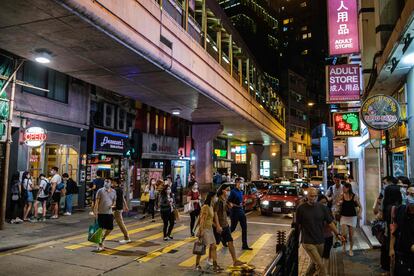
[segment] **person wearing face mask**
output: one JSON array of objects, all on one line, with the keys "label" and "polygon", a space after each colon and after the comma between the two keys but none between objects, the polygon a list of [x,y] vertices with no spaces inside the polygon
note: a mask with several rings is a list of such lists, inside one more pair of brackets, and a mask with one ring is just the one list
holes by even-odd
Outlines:
[{"label": "person wearing face mask", "polygon": [[248,246],[247,237],[247,223],[246,216],[243,209],[243,192],[241,188],[241,178],[235,178],[235,188],[231,191],[229,196],[228,201],[231,207],[230,217],[231,219],[231,232],[234,232],[239,222],[242,229],[242,250],[252,250],[252,248]]},{"label": "person wearing face mask", "polygon": [[190,212],[190,219],[191,217],[190,224],[190,233],[193,238],[194,234],[195,236],[194,229],[195,222],[200,213],[200,199],[201,197],[198,188],[198,183],[196,182],[195,181],[187,195],[187,202],[191,202],[191,203],[193,207],[193,211]]},{"label": "person wearing face mask", "polygon": [[[129,210],[127,203],[124,196],[123,189],[124,188],[120,186],[119,179],[115,179],[112,183],[114,189],[116,193],[116,204],[114,209],[113,212],[114,217],[117,224],[124,235],[124,239],[119,241],[120,244],[126,244],[131,242],[129,235],[122,216],[123,211],[128,212]],[[112,180],[108,179],[106,180],[110,181]]]},{"label": "person wearing face mask", "polygon": [[397,184],[400,188],[400,190],[402,197],[402,204],[406,204],[407,194],[407,189],[411,184],[409,178],[405,176],[399,176],[397,177],[398,181]]},{"label": "person wearing face mask", "polygon": [[389,254],[391,263],[395,263],[394,269],[394,275],[403,276],[409,276],[414,275],[414,186],[412,186],[407,189],[407,195],[406,204],[400,206],[395,212],[393,219],[393,226],[391,231],[390,248]]},{"label": "person wearing face mask", "polygon": [[307,196],[307,201],[299,206],[298,207],[296,213],[296,221],[301,233],[301,243],[305,251],[306,251],[312,262],[307,275],[313,275],[312,273],[315,269],[318,276],[326,276],[327,274],[322,259],[325,239],[324,236],[324,228],[327,224],[333,233],[334,232],[337,238],[345,243],[345,239],[339,233],[327,208],[323,205],[317,202],[318,194],[318,190],[315,188],[309,188]]},{"label": "person wearing face mask", "polygon": [[169,239],[174,239],[171,235],[174,226],[175,220],[175,216],[174,212],[175,204],[174,196],[171,191],[171,187],[167,185],[166,185],[162,191],[160,197],[160,205],[161,217],[163,221],[163,231],[164,241],[167,241]]},{"label": "person wearing face mask", "polygon": [[110,233],[113,229],[113,222],[114,218],[112,209],[116,207],[116,200],[117,198],[115,190],[111,188],[111,184],[112,180],[110,178],[106,178],[104,182],[104,187],[99,189],[96,194],[96,199],[94,207],[94,214],[97,219],[100,228],[105,230],[101,243],[98,245],[97,250],[99,252],[104,250],[104,240]]}]

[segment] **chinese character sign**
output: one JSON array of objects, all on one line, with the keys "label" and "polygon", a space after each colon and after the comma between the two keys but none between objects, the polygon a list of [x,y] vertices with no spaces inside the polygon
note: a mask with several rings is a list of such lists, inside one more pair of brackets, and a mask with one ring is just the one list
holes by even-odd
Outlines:
[{"label": "chinese character sign", "polygon": [[357,0],[327,0],[328,12],[329,43],[329,52],[331,56],[336,55],[347,54],[359,52],[358,22]]},{"label": "chinese character sign", "polygon": [[351,65],[342,65],[326,66],[327,74],[327,103],[340,103],[352,101],[358,101],[360,98],[360,79],[360,68],[358,64],[353,64]]},{"label": "chinese character sign", "polygon": [[359,136],[361,135],[360,130],[360,122],[359,113],[357,112],[347,112],[343,113],[334,113],[334,124],[335,136],[338,137],[354,137]]}]

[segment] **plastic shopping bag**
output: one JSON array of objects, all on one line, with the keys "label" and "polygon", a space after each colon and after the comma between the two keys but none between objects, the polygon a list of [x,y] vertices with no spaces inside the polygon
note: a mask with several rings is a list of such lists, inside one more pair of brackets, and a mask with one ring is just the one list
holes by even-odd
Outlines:
[{"label": "plastic shopping bag", "polygon": [[102,242],[102,238],[103,234],[102,228],[100,228],[96,220],[95,220],[94,224],[93,224],[89,226],[88,237],[88,241],[94,243],[98,244]]}]

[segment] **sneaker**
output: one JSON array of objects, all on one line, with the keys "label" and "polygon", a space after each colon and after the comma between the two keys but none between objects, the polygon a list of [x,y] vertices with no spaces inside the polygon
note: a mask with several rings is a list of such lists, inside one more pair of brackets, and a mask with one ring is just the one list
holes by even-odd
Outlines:
[{"label": "sneaker", "polygon": [[168,236],[168,237],[171,241],[173,238],[172,236]]},{"label": "sneaker", "polygon": [[252,250],[254,249],[248,246],[244,246],[243,245],[242,250]]},{"label": "sneaker", "polygon": [[119,242],[121,245],[133,242],[129,239],[122,239],[124,240],[120,240]]},{"label": "sneaker", "polygon": [[42,217],[40,220],[41,222],[45,222],[46,221],[46,217]]},{"label": "sneaker", "polygon": [[38,222],[38,219],[36,218],[32,218],[29,220],[31,223],[35,223]]},{"label": "sneaker", "polygon": [[70,216],[73,215],[69,212],[66,212],[62,215],[66,216]]},{"label": "sneaker", "polygon": [[17,223],[15,219],[13,219],[9,222],[12,224],[16,224]]},{"label": "sneaker", "polygon": [[54,215],[49,218],[53,219],[58,219],[58,216],[56,215]]},{"label": "sneaker", "polygon": [[163,239],[164,241],[168,241],[168,237],[164,237]]},{"label": "sneaker", "polygon": [[101,252],[105,250],[104,249],[103,245],[98,245],[96,250],[97,252]]},{"label": "sneaker", "polygon": [[90,211],[89,214],[89,215],[94,216],[94,212]]},{"label": "sneaker", "polygon": [[206,262],[207,266],[213,266],[213,261],[209,259],[207,259]]},{"label": "sneaker", "polygon": [[17,223],[21,223],[24,221],[18,217],[15,219],[16,224]]}]

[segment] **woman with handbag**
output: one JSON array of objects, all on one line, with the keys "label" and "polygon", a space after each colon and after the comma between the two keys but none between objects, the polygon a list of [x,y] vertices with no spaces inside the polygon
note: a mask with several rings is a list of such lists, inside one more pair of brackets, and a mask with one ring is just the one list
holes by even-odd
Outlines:
[{"label": "woman with handbag", "polygon": [[[346,235],[346,231],[348,228],[350,248],[349,251],[349,256],[353,256],[353,235],[354,229],[357,225],[358,218],[360,218],[362,209],[358,197],[353,193],[352,189],[352,185],[349,183],[345,183],[343,187],[343,193],[342,198],[340,202],[340,211],[341,217],[340,222],[342,229],[342,235],[344,236]],[[346,253],[346,243],[343,243],[343,252]]]},{"label": "woman with handbag", "polygon": [[[209,192],[203,205],[201,209],[199,221],[199,229],[197,235],[204,245],[209,247],[209,253],[213,261],[213,268],[214,272],[219,272],[223,270],[217,263],[216,241],[214,236],[212,227],[214,222],[214,214],[213,205],[217,198],[215,192]],[[196,264],[195,266],[196,270],[201,271],[202,269],[200,265],[201,255],[196,255]]]},{"label": "woman with handbag", "polygon": [[[146,186],[144,190],[144,193],[147,195],[148,201],[146,204],[146,208],[147,213],[152,215],[152,222],[155,222],[155,210],[156,190],[156,180],[153,178],[151,178],[150,182]],[[145,215],[145,209],[144,211],[144,217]]]},{"label": "woman with handbag", "polygon": [[193,238],[194,234],[195,236],[194,229],[195,222],[200,213],[200,194],[198,188],[198,184],[199,183],[195,182],[194,183],[191,188],[191,189],[187,195],[187,199],[188,209],[190,213],[190,219],[191,217],[190,226],[190,233]]},{"label": "woman with handbag", "polygon": [[163,231],[164,241],[167,241],[169,239],[174,239],[171,235],[174,226],[175,220],[175,215],[174,211],[175,207],[175,203],[174,196],[171,192],[171,187],[167,186],[165,186],[161,193],[160,198],[160,205],[161,217],[163,221]]}]

